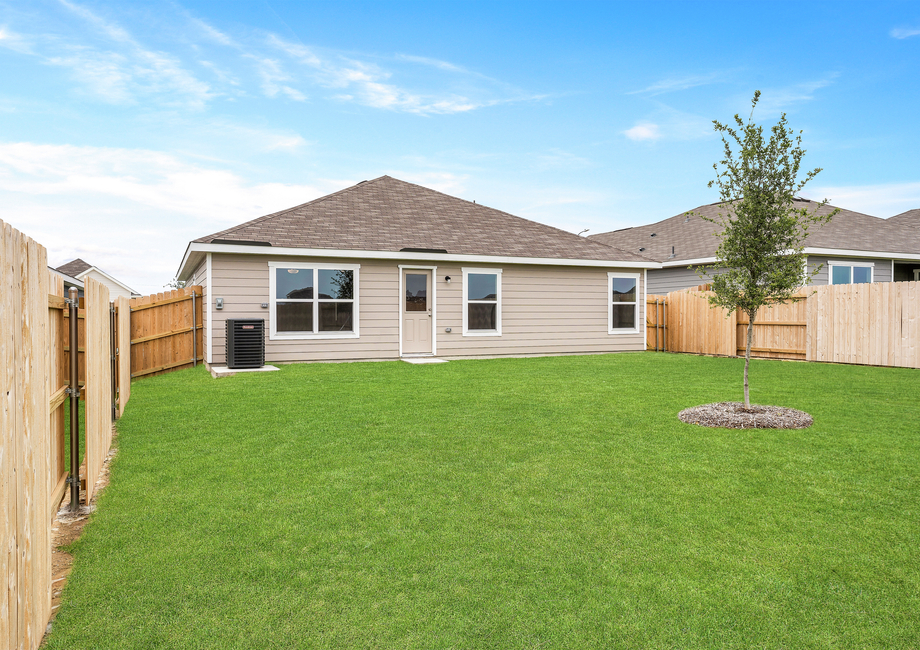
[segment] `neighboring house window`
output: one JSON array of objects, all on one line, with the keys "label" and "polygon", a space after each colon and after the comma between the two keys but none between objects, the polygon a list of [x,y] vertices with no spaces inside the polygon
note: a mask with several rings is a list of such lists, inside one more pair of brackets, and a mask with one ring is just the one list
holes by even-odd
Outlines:
[{"label": "neighboring house window", "polygon": [[501,283],[502,271],[498,269],[463,268],[463,335],[496,336],[501,336]]},{"label": "neighboring house window", "polygon": [[283,262],[270,262],[271,322],[271,338],[276,339],[358,337],[358,265],[310,264]]},{"label": "neighboring house window", "polygon": [[850,284],[871,283],[873,280],[873,263],[843,263],[829,262],[829,276],[830,280],[829,284],[835,285],[842,284]]},{"label": "neighboring house window", "polygon": [[610,334],[623,333],[634,333],[639,331],[639,274],[608,272],[608,286],[609,308],[608,317]]}]

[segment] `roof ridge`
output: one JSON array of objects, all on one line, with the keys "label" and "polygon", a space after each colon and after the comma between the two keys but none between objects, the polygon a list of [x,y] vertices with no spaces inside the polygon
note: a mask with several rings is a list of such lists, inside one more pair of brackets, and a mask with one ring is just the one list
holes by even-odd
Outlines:
[{"label": "roof ridge", "polygon": [[[589,241],[589,237],[581,237],[576,234],[551,225],[540,222],[507,212],[506,211],[460,197],[454,196],[438,190],[385,175],[369,182],[374,182],[385,178],[389,178],[397,182],[416,187],[426,191],[435,193],[455,201],[460,201],[480,208],[484,208],[518,220],[527,221],[572,237],[576,237],[581,241]],[[598,245],[615,250],[622,250],[611,246],[607,245],[600,242],[590,241],[591,245]]]}]

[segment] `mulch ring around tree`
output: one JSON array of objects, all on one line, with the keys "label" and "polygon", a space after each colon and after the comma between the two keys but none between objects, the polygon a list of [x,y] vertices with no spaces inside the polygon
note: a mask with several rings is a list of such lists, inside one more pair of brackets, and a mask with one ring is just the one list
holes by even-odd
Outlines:
[{"label": "mulch ring around tree", "polygon": [[796,409],[773,406],[753,405],[747,410],[741,402],[720,402],[685,409],[678,414],[679,419],[686,423],[709,427],[720,427],[736,429],[801,429],[809,427],[813,424],[813,418],[807,413]]}]

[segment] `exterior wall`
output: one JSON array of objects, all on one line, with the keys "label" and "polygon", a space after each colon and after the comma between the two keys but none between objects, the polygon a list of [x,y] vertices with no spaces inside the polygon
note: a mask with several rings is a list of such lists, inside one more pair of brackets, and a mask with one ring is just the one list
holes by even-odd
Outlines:
[{"label": "exterior wall", "polygon": [[[685,266],[660,269],[652,269],[648,271],[648,293],[655,295],[665,295],[670,292],[697,287],[710,281],[706,279],[701,279],[695,270]],[[714,275],[720,271],[713,271]]]},{"label": "exterior wall", "polygon": [[204,334],[202,339],[205,350],[203,355],[206,362],[208,361],[207,348],[208,343],[207,336],[209,325],[209,308],[207,265],[206,259],[198,266],[189,279],[188,284],[193,286],[198,285],[202,287],[202,325]]},{"label": "exterior wall", "polygon": [[813,272],[815,268],[820,264],[821,268],[811,281],[811,285],[825,285],[829,284],[829,269],[828,264],[830,261],[839,262],[847,262],[862,263],[869,262],[874,263],[873,274],[873,282],[889,282],[893,281],[891,259],[842,257],[816,256],[809,256],[807,261],[809,272]]},{"label": "exterior wall", "polygon": [[[525,265],[485,265],[405,261],[404,266],[437,266],[433,275],[436,319],[435,336],[437,357],[498,356],[605,352],[644,350],[644,295],[641,270],[608,268],[557,267]],[[388,260],[326,259],[258,255],[212,254],[209,303],[214,322],[209,324],[212,341],[212,363],[225,364],[225,323],[228,318],[264,318],[266,322],[266,362],[390,359],[399,358],[400,262]],[[271,308],[263,309],[260,303],[270,303],[268,261],[359,264],[358,291],[359,337],[345,339],[269,340]],[[462,336],[462,268],[501,268],[501,336]],[[638,334],[608,334],[608,270],[640,274]],[[216,311],[214,303],[218,297],[223,298],[225,308]],[[447,275],[453,277],[450,285],[444,280]]]},{"label": "exterior wall", "polygon": [[79,279],[84,280],[87,278],[91,278],[99,282],[108,288],[110,299],[114,300],[118,297],[125,297],[130,300],[132,296],[131,292],[118,284],[111,281],[103,275],[98,273],[94,270],[91,270]]},{"label": "exterior wall", "polygon": [[[695,270],[684,267],[673,267],[662,269],[653,269],[648,271],[648,293],[655,295],[665,295],[669,292],[692,288],[707,282],[699,277]],[[807,260],[809,272],[813,271],[820,264],[821,268],[811,281],[811,285],[827,285],[829,276],[828,265],[829,261],[840,262],[874,262],[873,277],[873,282],[892,282],[891,260],[874,258],[843,258],[824,256],[808,256]]]}]

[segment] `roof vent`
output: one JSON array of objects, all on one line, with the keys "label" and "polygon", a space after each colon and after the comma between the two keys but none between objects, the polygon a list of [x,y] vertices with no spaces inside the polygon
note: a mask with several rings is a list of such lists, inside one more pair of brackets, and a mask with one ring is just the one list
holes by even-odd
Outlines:
[{"label": "roof vent", "polygon": [[640,247],[638,250],[640,251],[638,252],[642,252],[646,250],[644,247]]},{"label": "roof vent", "polygon": [[686,223],[690,222],[690,214],[688,213],[687,212],[686,217],[684,223]]},{"label": "roof vent", "polygon": [[241,245],[246,246],[266,246],[270,247],[273,245],[269,242],[265,241],[241,240],[224,239],[215,238],[209,243],[216,244]]},{"label": "roof vent", "polygon": [[673,245],[672,248],[671,254],[670,254],[668,259],[671,259],[675,257],[675,248]]},{"label": "roof vent", "polygon": [[407,247],[405,248],[401,248],[399,252],[431,253],[442,254],[446,254],[449,252],[445,249],[423,248],[417,248]]},{"label": "roof vent", "polygon": [[652,233],[651,232],[650,237],[655,237],[657,236],[656,233]]}]

